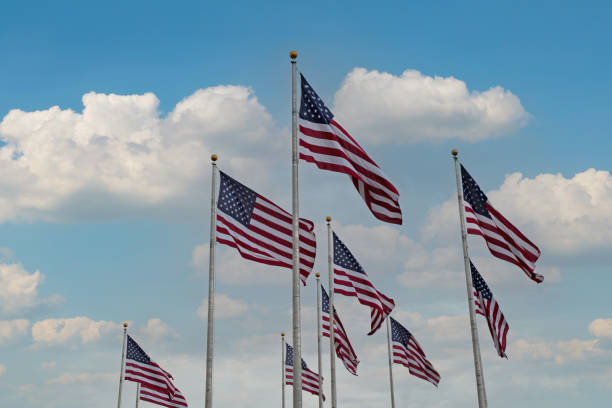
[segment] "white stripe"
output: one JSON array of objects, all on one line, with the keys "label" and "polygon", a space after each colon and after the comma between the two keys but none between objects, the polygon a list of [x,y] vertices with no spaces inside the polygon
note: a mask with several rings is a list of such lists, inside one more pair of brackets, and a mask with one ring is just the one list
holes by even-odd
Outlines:
[{"label": "white stripe", "polygon": [[[255,252],[251,251],[243,246],[247,244],[232,235],[228,235],[217,232],[217,239],[221,238],[235,243],[241,248],[241,252],[249,254],[259,259],[263,260],[267,260],[277,262],[280,260],[271,256],[265,256]],[[222,225],[226,228],[222,222],[218,220],[218,224]],[[249,242],[249,246],[256,246]],[[288,263],[284,261],[280,261],[283,262]]]},{"label": "white stripe", "polygon": [[398,211],[391,211],[373,202],[370,202],[370,206],[372,211],[378,213],[379,213],[391,218],[396,218],[401,219],[402,217],[401,212],[397,212],[399,211],[399,206],[395,205],[398,209]]}]

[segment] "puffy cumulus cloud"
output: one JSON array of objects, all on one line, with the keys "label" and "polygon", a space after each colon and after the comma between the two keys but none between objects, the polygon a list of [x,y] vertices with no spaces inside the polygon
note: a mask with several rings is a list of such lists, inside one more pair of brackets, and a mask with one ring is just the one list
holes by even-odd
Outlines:
[{"label": "puffy cumulus cloud", "polygon": [[599,346],[599,339],[585,340],[574,339],[566,341],[548,342],[542,341],[530,342],[524,339],[519,339],[511,344],[509,348],[512,352],[512,355],[518,358],[533,360],[545,360],[553,361],[558,364],[563,364],[569,361],[576,360],[582,360],[605,353]]},{"label": "puffy cumulus cloud", "polygon": [[588,329],[590,333],[596,337],[606,339],[612,339],[612,319],[605,319],[601,318],[593,321],[589,324]]},{"label": "puffy cumulus cloud", "polygon": [[21,264],[0,264],[0,314],[5,315],[21,314],[31,309],[42,305],[51,306],[62,302],[63,298],[59,295],[54,295],[47,298],[41,298],[38,292],[38,288],[44,279],[44,275],[39,271],[30,274]]},{"label": "puffy cumulus cloud", "polygon": [[[223,294],[215,294],[215,318],[222,319],[239,317],[245,315],[248,310],[248,306],[246,302],[238,299],[233,299],[227,295]],[[204,298],[197,310],[197,315],[203,320],[207,319],[208,313],[208,299]]]},{"label": "puffy cumulus cloud", "polygon": [[[567,178],[560,174],[541,174],[533,178],[524,177],[521,173],[514,173],[506,176],[504,183],[496,190],[491,191],[486,194],[497,209],[545,251],[560,254],[573,254],[606,247],[612,238],[612,177],[608,171],[589,169]],[[425,239],[455,237],[458,229],[456,198],[451,199],[433,208],[428,215],[422,230]]]},{"label": "puffy cumulus cloud", "polygon": [[47,380],[47,384],[73,385],[74,384],[88,384],[101,382],[110,382],[116,380],[116,374],[112,373],[66,373],[58,377]]},{"label": "puffy cumulus cloud", "polygon": [[0,345],[7,344],[22,336],[26,334],[30,324],[29,320],[23,319],[17,319],[13,320],[8,320],[0,321]]},{"label": "puffy cumulus cloud", "polygon": [[154,340],[158,340],[170,337],[178,337],[178,334],[164,322],[158,318],[153,318],[148,320],[146,326],[139,330],[140,333],[147,338],[150,338]]},{"label": "puffy cumulus cloud", "polygon": [[[209,159],[211,152],[222,153],[223,168],[237,176],[249,174],[251,180],[266,180],[273,161],[268,157],[280,157],[277,149],[288,149],[287,143],[283,143],[282,133],[249,88],[238,86],[217,86],[198,91],[181,101],[165,118],[158,111],[159,102],[155,94],[129,95],[101,94],[93,92],[83,95],[83,113],[55,106],[45,110],[30,112],[11,110],[0,123],[0,139],[6,143],[0,150],[0,171],[3,175],[0,185],[0,221],[32,218],[50,220],[140,214],[148,212],[197,216],[203,213],[199,205],[205,197],[210,176]],[[259,160],[265,153],[268,160]]]},{"label": "puffy cumulus cloud", "polygon": [[454,138],[469,141],[477,141],[499,136],[512,131],[525,125],[529,118],[518,97],[498,85],[483,92],[469,91],[465,82],[452,77],[427,76],[415,70],[406,70],[399,76],[377,71],[369,71],[363,68],[356,68],[348,74],[339,90],[335,93],[333,110],[341,123],[349,124],[350,131],[358,136],[358,139],[373,143],[407,143],[419,141],[441,141]]},{"label": "puffy cumulus cloud", "polygon": [[83,344],[92,343],[98,341],[107,335],[114,333],[119,333],[120,324],[108,321],[95,321],[87,317],[76,317],[72,318],[48,319],[36,322],[32,327],[32,337],[36,346],[51,345],[60,345],[75,341],[79,341]]}]

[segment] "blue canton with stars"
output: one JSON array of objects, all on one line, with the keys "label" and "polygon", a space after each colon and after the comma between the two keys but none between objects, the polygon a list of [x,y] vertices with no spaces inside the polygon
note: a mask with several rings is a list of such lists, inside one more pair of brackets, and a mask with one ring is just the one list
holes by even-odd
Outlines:
[{"label": "blue canton with stars", "polygon": [[134,360],[140,363],[147,364],[151,364],[151,359],[133,339],[127,334],[127,342],[126,359]]},{"label": "blue canton with stars", "polygon": [[331,112],[325,105],[322,100],[307,82],[303,75],[301,75],[301,100],[299,116],[302,119],[312,122],[323,124],[329,124],[334,115]]},{"label": "blue canton with stars", "polygon": [[480,293],[482,297],[488,300],[492,300],[492,293],[483,278],[477,270],[470,260],[471,273],[472,277],[472,283],[475,290]]},{"label": "blue canton with stars", "polygon": [[403,346],[408,347],[408,343],[411,337],[412,337],[411,333],[394,319],[389,316],[390,321],[391,325],[392,337],[392,341],[396,341],[402,344]]},{"label": "blue canton with stars", "polygon": [[330,312],[330,304],[329,297],[323,286],[321,286],[322,300],[322,309],[323,313],[325,313],[329,314]]},{"label": "blue canton with stars", "polygon": [[488,200],[487,196],[482,191],[478,185],[463,166],[461,164],[461,171],[464,200],[468,202],[472,208],[476,213],[489,218],[492,218],[485,204]]},{"label": "blue canton with stars", "polygon": [[[286,345],[286,357],[285,364],[293,367],[293,348],[287,342]],[[307,370],[307,366],[303,359],[302,358],[302,363],[301,365],[303,370]]]},{"label": "blue canton with stars", "polygon": [[334,258],[333,263],[343,268],[347,269],[364,274],[366,273],[361,266],[348,249],[339,239],[335,232],[333,234]]},{"label": "blue canton with stars", "polygon": [[249,227],[250,222],[257,196],[255,192],[222,172],[220,172],[221,179],[220,188],[217,206],[219,210],[232,217],[246,227]]}]

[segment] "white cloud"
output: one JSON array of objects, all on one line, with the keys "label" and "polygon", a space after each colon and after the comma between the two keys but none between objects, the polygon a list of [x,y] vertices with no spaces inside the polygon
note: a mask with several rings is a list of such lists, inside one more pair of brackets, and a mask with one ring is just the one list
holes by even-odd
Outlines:
[{"label": "white cloud", "polygon": [[37,271],[29,274],[21,264],[0,264],[0,315],[8,315],[21,314],[31,309],[41,305],[55,305],[63,301],[62,297],[57,294],[47,298],[40,298],[38,291],[38,286],[44,281],[44,275]]},{"label": "white cloud", "polygon": [[612,339],[612,319],[605,319],[601,318],[595,320],[590,323],[588,329],[590,333],[599,338],[608,339]]},{"label": "white cloud", "polygon": [[[182,216],[203,216],[201,205],[209,190],[210,176],[209,156],[213,152],[219,153],[223,169],[237,176],[248,174],[251,181],[267,180],[270,167],[275,162],[268,157],[280,157],[277,151],[290,148],[283,142],[282,133],[249,88],[238,86],[218,86],[198,91],[184,99],[165,117],[160,116],[157,97],[151,93],[139,95],[123,95],[90,93],[83,95],[83,113],[55,106],[46,110],[31,112],[12,110],[0,122],[0,139],[8,143],[0,149],[0,221],[19,219],[35,219],[54,220],[108,216],[120,216],[151,211]],[[259,160],[265,154],[267,160]]]},{"label": "white cloud", "polygon": [[49,384],[59,384],[64,385],[97,383],[101,381],[105,382],[109,382],[117,380],[119,374],[113,373],[66,373],[58,377],[50,379],[46,382]]},{"label": "white cloud", "polygon": [[148,338],[152,338],[153,340],[157,340],[169,337],[176,337],[179,335],[164,322],[158,318],[152,318],[147,321],[147,324],[144,328],[140,329],[140,333],[144,336]]},{"label": "white cloud", "polygon": [[598,339],[588,340],[584,340],[574,339],[566,341],[549,342],[543,341],[530,342],[524,339],[519,339],[511,344],[509,348],[513,357],[532,360],[536,360],[553,361],[558,364],[563,364],[569,361],[576,360],[583,360],[590,357],[600,355],[605,352],[600,348]]},{"label": "white cloud", "polygon": [[[215,319],[221,319],[238,317],[246,314],[248,310],[248,306],[247,303],[239,299],[233,299],[226,295],[217,293],[214,298],[215,300]],[[203,320],[207,319],[208,313],[208,299],[204,298],[197,310],[197,315]]]},{"label": "white cloud", "polygon": [[418,141],[441,141],[454,138],[470,141],[477,141],[499,136],[512,131],[525,125],[529,118],[518,97],[498,86],[493,87],[483,92],[469,91],[465,82],[452,77],[426,76],[415,70],[406,70],[399,76],[377,71],[368,71],[363,68],[356,68],[348,74],[339,90],[335,94],[333,112],[341,123],[360,140],[372,143],[406,143]]},{"label": "white cloud", "polygon": [[46,362],[42,362],[41,364],[41,368],[43,369],[47,369],[54,368],[56,366],[56,362],[54,361],[50,361]]},{"label": "white cloud", "polygon": [[0,321],[0,345],[7,344],[20,337],[26,334],[30,323],[27,319],[16,319],[14,320],[8,320]]},{"label": "white cloud", "polygon": [[120,325],[116,323],[108,321],[95,321],[87,317],[73,317],[75,318],[49,319],[39,321],[33,324],[32,329],[32,336],[36,345],[59,345],[78,340],[83,344],[91,343],[98,341],[106,335],[120,332]]},{"label": "white cloud", "polygon": [[[493,205],[544,251],[567,255],[607,247],[612,239],[612,177],[608,171],[598,171],[594,169],[589,169],[567,178],[560,174],[541,174],[533,178],[526,178],[520,173],[514,173],[506,176],[504,183],[498,189],[486,193]],[[433,208],[429,213],[422,231],[426,240],[436,237],[448,239],[456,237],[458,229],[458,220],[456,198],[452,198]]]},{"label": "white cloud", "polygon": [[6,373],[7,369],[5,365],[1,364],[0,365],[0,376],[4,375]]}]

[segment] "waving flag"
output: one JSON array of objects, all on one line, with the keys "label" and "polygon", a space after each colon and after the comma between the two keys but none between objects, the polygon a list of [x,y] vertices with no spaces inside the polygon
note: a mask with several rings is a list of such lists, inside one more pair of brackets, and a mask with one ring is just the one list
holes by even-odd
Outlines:
[{"label": "waving flag", "polygon": [[174,400],[180,392],[172,382],[173,377],[150,358],[136,342],[127,334],[127,344],[125,366],[125,380],[136,382],[141,384],[141,386],[160,393],[167,395],[169,399]]},{"label": "waving flag", "polygon": [[440,380],[440,376],[431,363],[427,360],[424,352],[412,334],[394,319],[389,317],[391,325],[393,356],[393,362],[399,364],[403,365],[408,368],[410,373],[415,376],[430,382],[437,386]]},{"label": "waving flag", "polygon": [[[217,242],[236,248],[243,258],[270,265],[292,268],[292,215],[275,204],[222,172],[220,172],[221,180],[217,206]],[[304,286],[314,264],[316,249],[316,241],[314,231],[314,222],[300,218],[299,224],[300,254],[300,277]]]},{"label": "waving flag", "polygon": [[360,303],[371,308],[371,330],[368,334],[369,336],[378,330],[386,317],[390,314],[395,305],[393,300],[378,291],[370,281],[364,270],[349,250],[340,240],[334,231],[333,236],[333,244],[334,254],[333,258],[334,268],[334,293],[356,297]]},{"label": "waving flag", "polygon": [[541,253],[538,247],[529,240],[491,205],[487,197],[464,167],[461,164],[461,171],[467,230],[467,234],[478,235],[483,237],[492,255],[518,266],[530,278],[539,283],[545,280],[543,276],[534,272],[535,264]]},{"label": "waving flag", "polygon": [[[319,375],[309,369],[303,359],[301,360],[302,374],[302,389],[318,396],[319,394],[319,390],[322,385],[319,379]],[[293,385],[293,349],[290,345],[286,343],[285,375],[286,385]],[[325,400],[325,396],[323,393],[323,400]]]},{"label": "waving flag", "polygon": [[[341,360],[348,371],[353,375],[357,375],[357,368],[359,361],[353,348],[348,338],[348,336],[341,322],[338,314],[334,306],[334,332],[336,355]],[[330,338],[330,304],[329,297],[322,285],[321,284],[322,298],[322,335],[326,337]]]},{"label": "waving flag", "polygon": [[365,151],[345,129],[333,119],[333,115],[301,74],[301,102],[299,116],[299,153],[300,159],[316,164],[318,168],[347,174],[351,179],[355,187],[374,216],[383,221],[395,224],[402,224],[402,216],[399,204],[399,192]]},{"label": "waving flag", "polygon": [[498,303],[493,297],[492,293],[482,277],[470,260],[472,282],[474,293],[475,312],[484,316],[486,320],[497,352],[500,357],[507,357],[505,353],[506,345],[506,337],[509,327],[502,312]]},{"label": "waving flag", "polygon": [[141,384],[140,395],[140,400],[167,407],[172,408],[188,407],[187,403],[184,397],[181,393],[177,391],[172,398],[166,393],[160,392],[146,384]]}]

